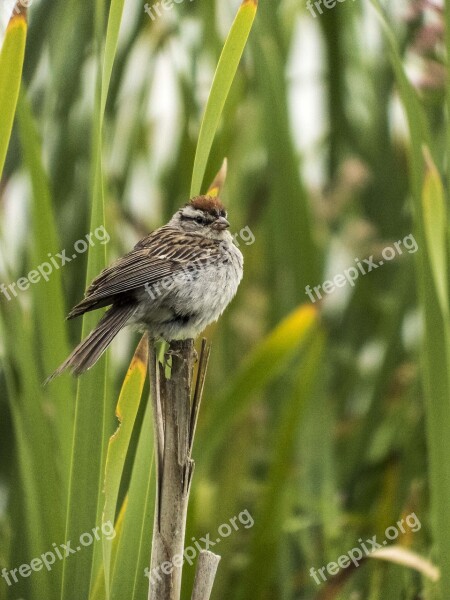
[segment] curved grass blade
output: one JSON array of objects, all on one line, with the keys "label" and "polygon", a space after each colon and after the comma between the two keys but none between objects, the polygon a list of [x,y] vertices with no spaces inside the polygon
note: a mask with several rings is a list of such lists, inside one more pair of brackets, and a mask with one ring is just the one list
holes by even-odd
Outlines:
[{"label": "curved grass blade", "polygon": [[382,560],[403,566],[410,569],[414,569],[435,582],[439,580],[440,576],[439,570],[431,561],[416,553],[398,544],[378,549],[372,552],[368,556],[369,559],[373,559]]},{"label": "curved grass blade", "polygon": [[[104,503],[102,493],[107,444],[110,432],[108,428],[110,404],[107,392],[107,371],[105,359],[101,359],[97,365],[80,379],[77,392],[66,532],[66,539],[76,540],[83,533],[100,524]],[[103,53],[104,1],[98,0],[95,4],[95,32],[98,51],[91,153],[92,195],[91,232],[100,226],[105,226],[104,185],[102,163],[102,139],[104,112],[113,62],[115,54],[122,10],[122,2],[112,2],[107,25],[107,45]],[[103,569],[103,554],[101,544],[86,547],[69,561],[64,560],[61,600],[76,600],[81,597],[87,598],[95,586],[97,574]],[[88,283],[104,268],[106,261],[106,247],[101,248],[94,246],[89,249],[87,272]],[[87,314],[83,318],[82,336],[85,336],[98,320],[98,315]]]},{"label": "curved grass blade", "polygon": [[117,48],[119,33],[122,17],[124,5],[124,0],[111,0],[106,36],[103,67],[102,82],[101,105],[101,114],[103,115],[105,110],[109,87],[111,78],[112,70]]},{"label": "curved grass blade", "polygon": [[239,9],[226,40],[217,66],[202,122],[194,161],[190,197],[197,196],[200,192],[209,155],[225,102],[231,87],[255,17],[257,8],[257,0],[244,0]]},{"label": "curved grass blade", "polygon": [[[118,546],[120,541],[123,528],[123,524],[128,502],[126,497],[123,502],[120,511],[114,524],[114,536],[112,540],[111,562],[115,562]],[[89,600],[105,600],[107,593],[105,583],[105,572],[102,565],[102,567],[98,573],[90,595]]]},{"label": "curved grass blade", "polygon": [[[422,247],[417,266],[417,278],[421,303],[424,313],[424,350],[422,354],[423,368],[423,381],[429,457],[432,527],[433,535],[436,546],[436,558],[439,562],[441,573],[440,587],[443,592],[450,586],[450,574],[445,567],[450,562],[450,524],[447,518],[448,506],[450,502],[450,465],[447,458],[450,452],[450,443],[448,433],[448,424],[450,420],[450,322],[447,302],[444,297],[447,289],[447,283],[439,285],[439,281],[447,276],[447,272],[441,272],[442,262],[447,263],[446,257],[442,260],[442,254],[446,252],[446,241],[448,234],[448,223],[444,222],[445,231],[440,226],[436,232],[436,239],[433,239],[433,232],[430,228],[430,216],[420,213],[423,223],[422,227],[425,231],[422,238],[418,243]],[[428,172],[425,177],[423,198],[424,214],[430,203],[434,205],[440,201],[436,196],[440,194],[439,186],[429,181],[429,177],[437,177]]]},{"label": "curved grass blade", "polygon": [[448,319],[448,291],[447,268],[447,240],[448,228],[447,213],[443,186],[440,175],[426,147],[424,153],[427,170],[425,174],[424,187],[422,199],[424,230],[433,279],[443,315]]},{"label": "curved grass blade", "polygon": [[[20,87],[24,59],[27,30],[26,10],[18,3],[8,24],[2,48],[0,54],[0,105],[1,109],[0,116],[0,178],[2,173],[11,134]],[[19,13],[15,11],[20,8]]]},{"label": "curved grass blade", "polygon": [[155,490],[156,483],[153,456],[153,437],[151,405],[148,401],[141,429],[127,500],[127,506],[124,518],[122,531],[119,541],[113,567],[110,596],[112,600],[141,600],[147,597],[149,581],[145,575],[145,570],[148,565],[151,548]]},{"label": "curved grass blade", "polygon": [[[114,523],[121,479],[128,449],[146,377],[148,358],[148,345],[147,336],[144,334],[137,348],[123,383],[118,402],[116,412],[120,424],[117,430],[110,439],[106,461],[105,476],[105,503],[102,521]],[[112,540],[103,537],[103,553],[106,588],[106,598],[109,598],[110,584],[110,573],[112,546]]]}]

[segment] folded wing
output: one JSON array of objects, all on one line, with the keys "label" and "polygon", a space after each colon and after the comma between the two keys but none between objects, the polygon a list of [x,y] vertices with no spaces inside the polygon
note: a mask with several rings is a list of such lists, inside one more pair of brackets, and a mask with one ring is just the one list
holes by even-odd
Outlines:
[{"label": "folded wing", "polygon": [[[154,285],[165,278],[175,276],[182,270],[189,268],[201,268],[202,264],[210,260],[213,255],[219,255],[219,248],[217,244],[211,241],[193,234],[183,233],[168,227],[163,227],[140,241],[132,251],[101,272],[93,281],[87,290],[84,299],[72,309],[68,316],[69,320],[86,312],[116,303],[120,304],[133,302],[134,296],[134,291],[146,285]],[[191,237],[195,236],[194,240],[187,240],[186,236]]]}]

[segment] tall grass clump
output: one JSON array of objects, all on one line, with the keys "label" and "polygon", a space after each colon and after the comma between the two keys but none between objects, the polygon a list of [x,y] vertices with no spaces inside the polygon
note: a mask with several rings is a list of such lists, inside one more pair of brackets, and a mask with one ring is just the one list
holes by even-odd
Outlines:
[{"label": "tall grass clump", "polygon": [[[210,598],[311,600],[361,598],[445,600],[450,584],[450,437],[449,216],[450,158],[449,5],[408,1],[403,12],[393,3],[370,0],[340,3],[312,14],[306,3],[253,1],[163,3],[151,18],[142,5],[118,0],[88,2],[37,0],[25,11],[21,3],[0,10],[0,600],[147,599],[149,591],[149,570],[157,480],[150,396],[148,340],[141,332],[123,331],[95,367],[78,380],[64,374],[45,387],[41,384],[99,319],[99,313],[66,322],[65,317],[95,275],[150,231],[164,224],[177,207],[199,192],[219,193],[228,209],[235,241],[245,257],[244,278],[236,297],[221,319],[203,334],[213,346],[191,455],[196,463],[186,520],[185,543],[196,555],[183,563],[180,597],[187,600],[199,586],[195,570],[201,547],[222,556]],[[106,232],[79,252],[87,233]],[[380,546],[375,553],[363,551],[375,538]],[[357,561],[348,558],[353,549],[363,554]]]}]

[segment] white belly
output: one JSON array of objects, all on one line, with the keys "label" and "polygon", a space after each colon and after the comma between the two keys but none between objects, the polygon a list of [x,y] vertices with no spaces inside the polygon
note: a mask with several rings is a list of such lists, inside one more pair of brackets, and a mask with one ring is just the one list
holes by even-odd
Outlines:
[{"label": "white belly", "polygon": [[195,338],[209,324],[217,320],[236,293],[243,274],[243,256],[233,243],[224,253],[222,260],[207,266],[200,266],[192,265],[173,276],[146,290],[141,287],[138,296],[140,306],[134,318],[135,322],[148,328],[153,337],[160,337],[166,340],[177,339]]}]

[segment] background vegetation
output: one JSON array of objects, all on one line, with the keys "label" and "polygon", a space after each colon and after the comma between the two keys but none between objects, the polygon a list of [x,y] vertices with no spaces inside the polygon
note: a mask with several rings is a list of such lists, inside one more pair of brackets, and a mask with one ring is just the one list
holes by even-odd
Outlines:
[{"label": "background vegetation", "polygon": [[[253,516],[254,527],[241,527],[213,548],[222,556],[212,597],[232,599],[444,599],[450,586],[450,369],[448,281],[449,86],[447,72],[449,7],[426,2],[389,3],[383,10],[376,2],[347,0],[313,17],[300,0],[262,1],[214,139],[202,187],[204,191],[227,155],[228,177],[223,195],[235,232],[248,225],[256,242],[242,246],[246,275],[236,298],[222,319],[206,332],[213,349],[194,453],[196,463],[186,539],[215,536],[219,526],[246,509]],[[0,283],[11,283],[65,249],[104,222],[112,240],[105,246],[99,244],[9,301],[0,293],[0,568],[13,569],[101,524],[105,466],[108,455],[105,514],[115,518],[117,535],[112,542],[104,539],[10,586],[0,579],[0,600],[146,598],[153,506],[152,438],[144,360],[138,356],[125,376],[139,337],[131,331],[120,334],[107,357],[78,383],[66,375],[43,389],[42,382],[81,337],[81,322],[65,322],[64,315],[82,296],[87,279],[166,219],[189,198],[198,133],[215,69],[239,2],[184,1],[152,21],[139,1],[94,2],[35,0],[30,5],[21,92],[18,96],[26,26],[22,16],[7,31],[0,60],[0,169],[8,146],[0,191]],[[441,583],[406,565],[369,559],[318,586],[310,574],[374,535],[383,541],[385,529],[413,511],[421,522],[420,531],[402,533],[394,543],[441,567]],[[419,251],[406,253],[311,306],[305,291],[372,255],[379,261],[383,247],[414,233]],[[118,425],[114,413],[122,389],[118,412],[123,420],[115,451],[107,442]],[[185,598],[189,597],[195,567],[185,567]],[[84,320],[84,333],[99,319],[95,315]],[[10,7],[6,1],[1,18],[6,27]]]}]

